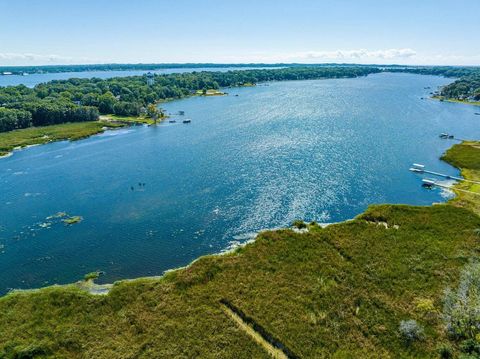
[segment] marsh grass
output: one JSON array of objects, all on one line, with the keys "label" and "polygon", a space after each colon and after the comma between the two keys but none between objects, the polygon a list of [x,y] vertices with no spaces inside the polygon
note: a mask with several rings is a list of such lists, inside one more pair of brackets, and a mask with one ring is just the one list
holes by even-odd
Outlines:
[{"label": "marsh grass", "polygon": [[[119,353],[124,357],[187,357],[234,358],[269,357],[262,349],[226,317],[218,303],[225,298],[300,356],[306,358],[328,356],[373,358],[390,357],[436,357],[437,343],[449,341],[440,316],[425,316],[417,310],[418,298],[429,298],[436,307],[441,307],[444,287],[457,282],[460,270],[471,254],[480,249],[474,230],[480,227],[480,218],[467,210],[448,205],[421,207],[383,205],[371,207],[365,214],[352,221],[305,233],[284,230],[262,233],[256,242],[227,255],[202,257],[187,268],[172,272],[160,279],[141,279],[116,283],[107,296],[94,297],[72,286],[47,288],[39,291],[12,293],[0,299],[0,353],[7,357],[31,345],[52,356],[109,358]],[[424,329],[424,340],[406,346],[398,331],[400,320],[416,320]],[[372,225],[365,218],[401,224],[398,230]]]},{"label": "marsh grass", "polygon": [[22,148],[27,146],[43,144],[55,141],[64,140],[76,140],[85,138],[95,134],[103,132],[105,127],[112,128],[121,127],[121,125],[98,121],[93,121],[89,122],[84,122],[66,123],[57,125],[53,125],[41,127],[32,127],[8,132],[0,133],[0,156],[5,155],[17,148]]},{"label": "marsh grass", "polygon": [[480,215],[480,142],[474,141],[466,141],[460,144],[457,144],[450,148],[442,157],[443,160],[460,169],[463,177],[477,182],[479,183],[465,182],[461,182],[454,186],[454,190],[456,188],[467,191],[477,193],[478,195],[461,191],[456,191],[457,197],[451,201],[452,204],[466,208],[467,208]]},{"label": "marsh grass", "polygon": [[[116,358],[269,358],[268,354],[225,314],[219,303],[225,299],[302,358],[434,358],[455,356],[460,349],[465,353],[476,353],[478,344],[473,340],[462,342],[462,349],[445,328],[444,317],[441,313],[445,288],[462,288],[461,271],[480,251],[478,236],[480,217],[455,203],[423,207],[400,205],[374,205],[354,220],[321,228],[316,225],[308,225],[309,232],[299,233],[289,230],[262,232],[255,242],[225,255],[202,257],[186,268],[170,272],[161,278],[149,278],[117,282],[106,296],[93,296],[74,285],[51,287],[29,292],[13,292],[0,299],[0,357],[11,358],[23,357]],[[475,166],[476,152],[461,147],[446,153],[445,158],[459,165]],[[422,340],[406,342],[399,330],[400,323],[411,320],[422,328]]]}]

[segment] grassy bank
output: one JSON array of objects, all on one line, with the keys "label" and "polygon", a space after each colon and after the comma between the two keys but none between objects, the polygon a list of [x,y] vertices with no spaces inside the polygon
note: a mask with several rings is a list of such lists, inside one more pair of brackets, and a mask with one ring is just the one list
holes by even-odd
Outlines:
[{"label": "grassy bank", "polygon": [[195,95],[200,96],[221,96],[225,95],[225,93],[219,90],[213,89],[202,91],[204,90],[197,90],[195,93]]},{"label": "grassy bank", "polygon": [[[100,118],[101,121],[124,124],[144,124],[151,125],[155,124],[155,121],[151,118],[144,116],[122,116],[116,115],[110,114],[112,115],[101,115]],[[160,119],[156,122],[159,122],[163,119]]]},{"label": "grassy bank", "polygon": [[456,99],[452,98],[448,98],[441,96],[433,96],[430,98],[437,100],[447,102],[464,104],[478,106],[480,106],[480,101],[469,101]]},{"label": "grassy bank", "polygon": [[456,185],[455,188],[461,190],[456,192],[457,197],[450,202],[454,205],[464,207],[470,209],[480,216],[480,142],[471,141],[455,145],[446,152],[442,157],[442,159],[460,169],[463,177],[472,181],[478,182],[479,183],[469,182],[462,182]]},{"label": "grassy bank", "polygon": [[[451,353],[459,353],[462,341],[447,335],[442,315],[444,292],[447,287],[456,286],[462,269],[480,250],[478,233],[480,218],[471,211],[460,206],[470,200],[460,197],[454,203],[427,207],[392,205],[374,205],[354,220],[323,228],[313,225],[306,234],[283,230],[262,233],[255,242],[228,255],[202,257],[187,268],[171,272],[160,279],[141,279],[116,283],[107,296],[93,296],[75,286],[52,287],[30,292],[12,293],[0,299],[0,357],[32,357],[36,355],[47,357],[144,358],[158,357],[173,358],[269,358],[267,351],[224,310],[226,302],[297,356],[303,358],[399,358],[403,357],[438,358],[440,348]],[[479,155],[476,143],[454,146],[443,158],[462,168],[465,177],[477,170]],[[413,319],[423,330],[417,341],[406,338],[399,331],[400,322]]]},{"label": "grassy bank", "polygon": [[76,140],[88,137],[103,132],[107,128],[113,128],[120,127],[123,125],[107,122],[95,121],[83,122],[69,123],[40,127],[32,127],[8,132],[0,133],[0,156],[6,155],[17,148],[21,148],[32,145],[37,145],[62,140]]},{"label": "grassy bank", "polygon": [[[300,234],[288,230],[263,233],[256,242],[230,255],[203,257],[187,269],[170,273],[160,280],[143,279],[116,284],[107,296],[92,296],[72,286],[46,289],[29,293],[14,293],[0,299],[0,352],[7,356],[22,353],[35,352],[53,356],[106,358],[193,357],[241,358],[268,357],[261,347],[237,326],[222,309],[219,301],[226,298],[286,345],[298,356],[308,358],[336,355],[340,357],[436,357],[436,344],[448,341],[439,315],[443,290],[457,281],[459,270],[479,247],[475,229],[480,227],[480,218],[467,210],[448,205],[427,207],[391,206],[374,206],[356,220],[322,229],[315,227],[310,233]],[[404,343],[398,332],[399,322],[407,319],[416,319],[425,329],[425,340],[409,345]],[[426,313],[420,305],[424,302],[433,303]],[[383,221],[390,225],[389,229],[370,222]]]}]

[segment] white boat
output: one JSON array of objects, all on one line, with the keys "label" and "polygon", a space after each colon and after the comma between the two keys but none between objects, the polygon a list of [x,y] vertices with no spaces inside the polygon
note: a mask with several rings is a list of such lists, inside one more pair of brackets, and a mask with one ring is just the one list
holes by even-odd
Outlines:
[{"label": "white boat", "polygon": [[432,187],[436,185],[436,182],[434,180],[428,179],[422,179],[422,186],[425,187],[431,188]]}]

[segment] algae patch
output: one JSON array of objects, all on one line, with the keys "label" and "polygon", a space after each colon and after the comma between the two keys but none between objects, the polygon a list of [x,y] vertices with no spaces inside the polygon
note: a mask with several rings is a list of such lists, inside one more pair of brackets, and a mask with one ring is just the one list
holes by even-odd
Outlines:
[{"label": "algae patch", "polygon": [[67,225],[71,225],[79,223],[83,220],[83,217],[79,216],[70,216],[70,217],[62,219],[63,220],[61,221]]}]

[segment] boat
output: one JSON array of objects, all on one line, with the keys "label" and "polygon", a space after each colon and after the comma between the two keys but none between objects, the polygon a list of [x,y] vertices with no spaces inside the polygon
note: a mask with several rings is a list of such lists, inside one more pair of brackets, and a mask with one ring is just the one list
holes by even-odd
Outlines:
[{"label": "boat", "polygon": [[425,171],[423,170],[418,168],[412,167],[408,169],[413,172],[423,173]]},{"label": "boat", "polygon": [[436,182],[434,180],[428,179],[422,179],[422,186],[427,188],[431,188],[436,185]]},{"label": "boat", "polygon": [[414,167],[409,168],[410,171],[419,173],[423,173],[424,171],[425,166],[421,164],[413,163],[412,166]]},{"label": "boat", "polygon": [[476,113],[478,112],[474,113],[476,115],[480,115],[480,113]]},{"label": "boat", "polygon": [[186,119],[182,121],[184,122],[182,123],[191,123],[191,119]]},{"label": "boat", "polygon": [[454,135],[453,135],[446,133],[441,133],[439,136],[440,138],[445,139],[454,139]]},{"label": "boat", "polygon": [[173,120],[169,120],[169,123],[176,123],[176,120],[172,119]]}]

